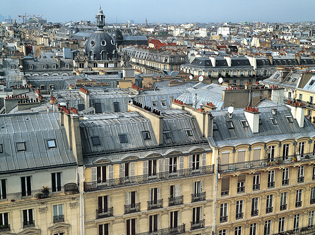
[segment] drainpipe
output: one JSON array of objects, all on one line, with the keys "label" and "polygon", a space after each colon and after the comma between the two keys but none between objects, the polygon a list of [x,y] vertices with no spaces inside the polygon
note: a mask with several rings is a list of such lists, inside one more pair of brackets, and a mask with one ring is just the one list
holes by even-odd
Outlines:
[{"label": "drainpipe", "polygon": [[215,193],[214,210],[214,220],[213,233],[211,234],[215,235],[216,233],[216,224],[217,208],[217,197],[218,191],[217,193],[218,187],[218,182],[219,166],[219,158],[217,155],[216,163],[216,167],[217,167],[216,171],[215,188]]},{"label": "drainpipe", "polygon": [[84,235],[85,234],[84,217],[84,181],[85,183],[84,174],[84,166],[80,166],[82,167],[78,167],[79,179],[79,191],[80,195],[79,197],[80,203],[79,201],[80,208],[79,206],[80,211],[79,216],[80,214],[80,235]]}]

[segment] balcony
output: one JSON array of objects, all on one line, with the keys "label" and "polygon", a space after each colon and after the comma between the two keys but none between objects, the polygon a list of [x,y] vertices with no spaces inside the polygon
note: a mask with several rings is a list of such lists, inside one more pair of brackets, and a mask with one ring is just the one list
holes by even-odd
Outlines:
[{"label": "balcony", "polygon": [[260,190],[260,184],[253,184],[253,190]]},{"label": "balcony", "polygon": [[160,200],[147,201],[148,206],[148,210],[160,208],[164,207],[163,206],[163,199],[158,199]]},{"label": "balcony", "polygon": [[10,231],[10,225],[8,224],[4,224],[6,225],[0,225],[0,233],[6,231]]},{"label": "balcony", "polygon": [[[252,169],[264,168],[268,166],[285,165],[290,164],[294,164],[297,160],[296,161],[296,156],[292,155],[293,156],[279,157],[271,159],[263,159],[252,161],[248,161],[236,163],[227,164],[219,165],[219,172],[223,173],[227,173],[237,171]],[[315,156],[311,153],[305,153],[298,162],[306,162],[311,161],[315,159]]]},{"label": "balcony", "polygon": [[176,234],[180,234],[185,233],[185,224],[175,227],[170,228],[160,229],[156,231],[140,233],[135,234],[138,235],[159,235]]},{"label": "balcony", "polygon": [[195,221],[191,222],[191,230],[193,230],[203,228],[205,227],[205,220],[203,219],[204,220]]},{"label": "balcony", "polygon": [[295,204],[296,208],[298,207],[301,207],[302,205],[302,201],[300,201],[296,202],[296,206]]},{"label": "balcony", "polygon": [[23,224],[23,228],[34,227],[35,227],[35,221],[33,220],[31,221],[24,221]]},{"label": "balcony", "polygon": [[275,186],[275,182],[268,182],[268,188],[274,188]]},{"label": "balcony", "polygon": [[243,217],[243,213],[236,213],[236,219],[242,219]]},{"label": "balcony", "polygon": [[169,206],[173,206],[183,204],[183,195],[176,197],[172,197],[168,198],[169,202]]},{"label": "balcony", "polygon": [[286,179],[282,181],[282,185],[284,186],[285,185],[289,185],[289,179]]},{"label": "balcony", "polygon": [[221,191],[221,196],[225,196],[229,195],[229,190],[225,190],[227,191]]},{"label": "balcony", "polygon": [[220,216],[220,223],[227,222],[228,220],[228,216]]},{"label": "balcony", "polygon": [[108,217],[113,216],[113,207],[109,208],[103,209],[96,209],[96,218],[104,218]]},{"label": "balcony", "polygon": [[313,226],[308,226],[310,227],[297,228],[299,229],[288,230],[280,233],[272,234],[275,235],[282,234],[284,235],[291,234],[304,235],[309,234],[313,234],[315,231],[315,227]]},{"label": "balcony", "polygon": [[300,176],[302,177],[298,177],[298,183],[303,183],[304,181],[304,176]]},{"label": "balcony", "polygon": [[64,222],[64,215],[55,215],[57,216],[53,216],[53,223]]},{"label": "balcony", "polygon": [[267,207],[266,209],[266,213],[270,213],[273,212],[273,207]]},{"label": "balcony", "polygon": [[124,206],[125,210],[125,214],[137,212],[141,211],[140,210],[140,203],[135,203],[133,204],[126,205]]},{"label": "balcony", "polygon": [[257,216],[259,212],[259,210],[252,210],[251,215],[252,216]]},{"label": "balcony", "polygon": [[315,198],[311,198],[310,200],[310,204],[314,204],[315,202]]},{"label": "balcony", "polygon": [[286,210],[287,208],[287,204],[282,204],[284,205],[280,205],[280,210]]},{"label": "balcony", "polygon": [[243,187],[238,187],[237,189],[237,193],[244,193],[245,191],[245,186],[241,186]]},{"label": "balcony", "polygon": [[202,193],[192,194],[191,193],[192,198],[191,202],[203,201],[206,200],[206,192],[200,192]]},{"label": "balcony", "polygon": [[184,178],[191,177],[193,177],[197,175],[202,175],[213,174],[214,172],[214,165],[207,165],[209,166],[204,166],[200,167],[199,171],[193,170],[192,168],[177,170],[177,172],[173,173],[165,172],[161,172],[157,173],[155,177],[151,177],[150,178],[148,174],[144,175],[141,175],[125,177],[112,179],[109,179],[107,184],[98,184],[95,182],[85,182],[85,191],[87,192],[107,189],[114,188],[129,186],[135,185],[144,184],[155,182],[159,182],[164,181]]}]

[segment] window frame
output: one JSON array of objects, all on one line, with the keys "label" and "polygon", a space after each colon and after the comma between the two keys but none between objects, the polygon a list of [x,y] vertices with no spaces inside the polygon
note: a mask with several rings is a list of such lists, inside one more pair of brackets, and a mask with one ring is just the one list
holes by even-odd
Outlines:
[{"label": "window frame", "polygon": [[127,143],[128,143],[128,141],[127,134],[123,133],[122,134],[118,134],[119,139],[120,143],[124,144]]},{"label": "window frame", "polygon": [[[16,142],[16,148],[18,152],[26,151],[26,142]],[[20,148],[20,144],[23,144],[24,148],[22,148],[24,149]]]},{"label": "window frame", "polygon": [[[56,139],[51,139],[47,140],[47,145],[48,149],[56,148],[57,147],[56,143]],[[53,146],[50,145],[50,142],[53,141]]]}]

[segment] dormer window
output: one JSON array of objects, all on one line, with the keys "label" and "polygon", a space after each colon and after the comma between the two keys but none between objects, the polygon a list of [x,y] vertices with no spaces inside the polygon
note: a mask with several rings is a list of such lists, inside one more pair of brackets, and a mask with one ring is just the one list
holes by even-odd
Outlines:
[{"label": "dormer window", "polygon": [[52,140],[47,140],[47,144],[48,148],[56,148],[56,144],[55,139],[50,139]]},{"label": "dormer window", "polygon": [[286,118],[289,123],[293,123],[293,117],[289,116],[286,116]]},{"label": "dormer window", "polygon": [[117,135],[119,136],[120,143],[128,143],[127,135],[125,134],[121,134]]},{"label": "dormer window", "polygon": [[29,65],[29,69],[32,70],[33,70],[33,65]]},{"label": "dormer window", "polygon": [[166,105],[166,100],[162,100],[161,103],[161,105],[165,107]]},{"label": "dormer window", "polygon": [[164,132],[163,134],[165,138],[166,139],[170,139],[171,137],[171,136],[170,132]]},{"label": "dormer window", "polygon": [[54,69],[56,69],[56,65],[55,64],[51,67]]},{"label": "dormer window", "polygon": [[0,144],[0,153],[3,153],[3,146],[4,145]]},{"label": "dormer window", "polygon": [[92,48],[93,46],[94,48],[95,43],[94,40],[91,40],[90,44]]},{"label": "dormer window", "polygon": [[157,105],[157,101],[152,101],[152,106],[156,107]]},{"label": "dormer window", "polygon": [[143,131],[142,134],[144,140],[150,140],[151,139],[150,132],[148,131]]},{"label": "dormer window", "polygon": [[214,131],[219,129],[218,128],[218,127],[216,123],[214,121],[213,123],[213,129]]},{"label": "dormer window", "polygon": [[234,129],[234,123],[231,121],[227,121],[226,124],[229,130],[230,129]]},{"label": "dormer window", "polygon": [[26,151],[26,147],[25,142],[17,142],[16,145],[17,151]]},{"label": "dormer window", "polygon": [[271,121],[273,125],[277,125],[277,121],[276,118],[270,118]]},{"label": "dormer window", "polygon": [[97,146],[101,145],[100,141],[99,136],[93,136],[95,137],[91,137],[92,142],[93,146]]},{"label": "dormer window", "polygon": [[188,136],[190,137],[193,136],[193,134],[192,130],[186,130],[187,137]]},{"label": "dormer window", "polygon": [[247,121],[246,120],[242,120],[240,121],[243,128],[245,128],[249,126]]},{"label": "dormer window", "polygon": [[42,65],[42,68],[45,69],[47,68],[47,65],[43,64],[45,65]]},{"label": "dormer window", "polygon": [[70,65],[68,64],[65,65],[66,69],[69,69]]}]

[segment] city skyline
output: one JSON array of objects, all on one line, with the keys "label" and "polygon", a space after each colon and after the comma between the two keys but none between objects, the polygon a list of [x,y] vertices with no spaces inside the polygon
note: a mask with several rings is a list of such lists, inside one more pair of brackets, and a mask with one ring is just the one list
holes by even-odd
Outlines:
[{"label": "city skyline", "polygon": [[197,0],[193,2],[186,0],[178,0],[168,1],[164,0],[156,1],[151,1],[148,3],[138,0],[133,1],[121,0],[107,2],[94,0],[90,1],[78,1],[70,0],[66,1],[56,0],[52,2],[35,0],[31,0],[26,4],[23,0],[18,0],[7,2],[0,0],[0,15],[6,17],[10,15],[12,19],[22,19],[17,16],[19,15],[42,15],[49,22],[63,22],[87,20],[94,22],[95,13],[101,4],[107,23],[124,23],[131,19],[136,23],[144,23],[146,19],[150,23],[192,23],[197,22],[201,23],[218,22],[250,22],[254,21],[265,22],[280,22],[278,23],[290,22],[313,21],[315,17],[312,14],[312,10],[315,6],[315,2],[311,0],[304,0],[297,4],[296,1],[288,0],[290,1],[280,0],[274,1],[270,0],[262,1],[238,0],[240,1],[226,0],[218,2],[216,1]]}]

